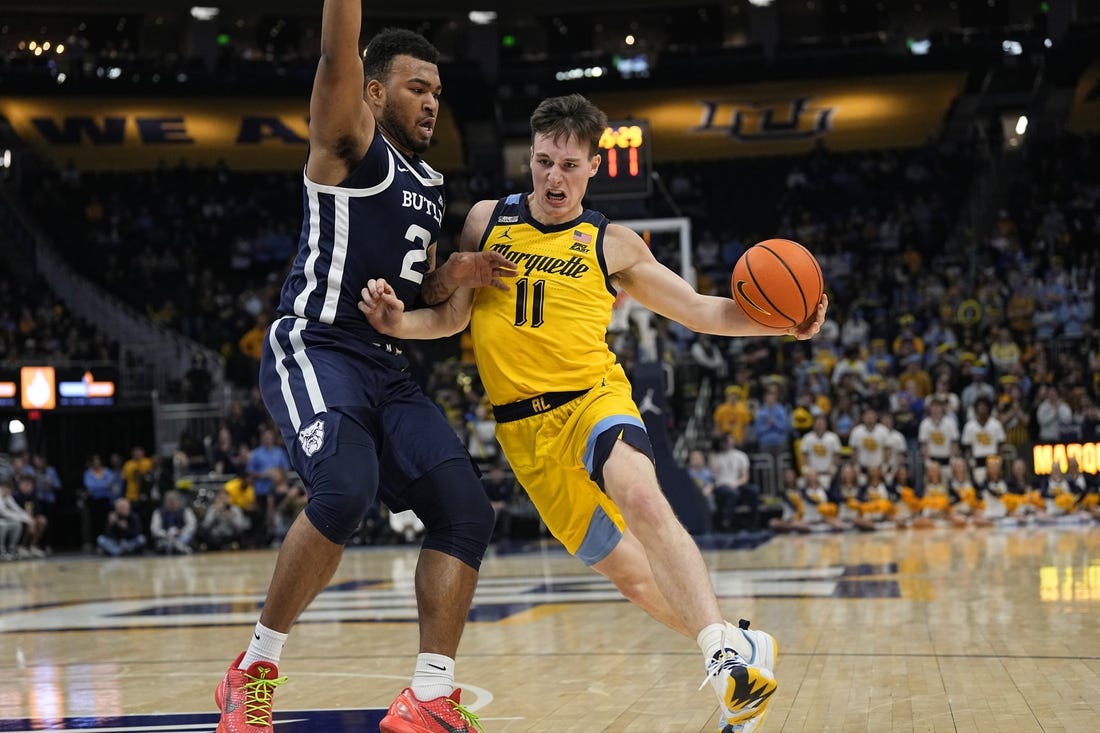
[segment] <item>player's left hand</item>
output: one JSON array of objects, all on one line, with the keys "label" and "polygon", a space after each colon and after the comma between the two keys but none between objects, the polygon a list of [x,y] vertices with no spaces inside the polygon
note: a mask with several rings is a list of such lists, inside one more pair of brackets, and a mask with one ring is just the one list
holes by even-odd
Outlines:
[{"label": "player's left hand", "polygon": [[808,320],[799,326],[793,327],[785,332],[792,336],[799,340],[806,340],[811,338],[819,332],[826,319],[826,314],[829,302],[827,295],[823,294],[815,312],[814,318]]},{"label": "player's left hand", "polygon": [[457,287],[476,288],[488,286],[507,292],[509,287],[502,278],[513,278],[519,273],[516,264],[499,253],[491,251],[481,251],[479,252],[457,252],[451,255],[443,265],[447,270],[448,281]]},{"label": "player's left hand", "polygon": [[392,287],[383,278],[368,280],[367,286],[361,290],[361,300],[357,307],[365,315],[371,326],[381,333],[388,335],[393,335],[401,325],[404,317],[404,303],[397,296]]}]

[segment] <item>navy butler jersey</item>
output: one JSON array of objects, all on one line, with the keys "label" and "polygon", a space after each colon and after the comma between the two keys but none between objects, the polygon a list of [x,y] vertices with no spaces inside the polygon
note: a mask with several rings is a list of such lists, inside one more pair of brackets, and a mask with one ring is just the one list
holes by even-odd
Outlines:
[{"label": "navy butler jersey", "polygon": [[408,309],[412,309],[428,267],[427,248],[438,240],[445,202],[442,176],[417,157],[410,159],[395,148],[377,129],[365,156],[342,183],[336,186],[319,185],[304,176],[304,218],[297,255],[282,289],[278,311],[281,316],[294,316],[352,331],[372,341],[389,341],[377,334],[357,308],[361,290],[370,278],[384,277]]}]

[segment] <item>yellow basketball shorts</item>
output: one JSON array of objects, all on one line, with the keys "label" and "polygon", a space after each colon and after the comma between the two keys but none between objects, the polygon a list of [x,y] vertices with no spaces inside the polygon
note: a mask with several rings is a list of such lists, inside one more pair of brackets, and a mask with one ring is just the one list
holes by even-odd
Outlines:
[{"label": "yellow basketball shorts", "polygon": [[[519,482],[527,492],[551,534],[561,542],[569,552],[590,565],[604,559],[621,540],[625,522],[618,507],[600,487],[602,465],[615,442],[623,441],[653,459],[653,452],[639,412],[632,398],[632,388],[621,367],[616,363],[596,386],[563,404],[516,419],[501,421],[501,416],[530,413],[554,402],[542,396],[494,409],[498,417],[496,434],[501,447]],[[533,403],[534,409],[525,409],[525,403]]]}]

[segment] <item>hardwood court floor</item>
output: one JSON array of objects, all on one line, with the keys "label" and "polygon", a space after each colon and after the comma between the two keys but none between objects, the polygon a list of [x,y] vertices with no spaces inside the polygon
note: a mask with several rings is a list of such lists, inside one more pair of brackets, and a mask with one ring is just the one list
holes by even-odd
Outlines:
[{"label": "hardwood court floor", "polygon": [[[1100,730],[1100,526],[983,530],[942,530],[775,537],[753,550],[705,550],[727,618],[744,617],[778,637],[780,684],[763,731],[1091,732]],[[248,640],[276,553],[272,551],[142,559],[60,558],[0,565],[0,731],[61,730],[116,731],[214,731],[212,692],[225,667]],[[697,691],[704,672],[696,647],[617,598],[613,588],[553,546],[532,551],[488,556],[456,670],[468,704],[480,714],[487,733],[716,732],[718,710],[709,690]],[[278,733],[374,731],[382,711],[408,679],[417,641],[411,583],[416,553],[407,548],[349,550],[330,589],[320,596],[291,635],[281,665],[291,681],[276,693]]]}]

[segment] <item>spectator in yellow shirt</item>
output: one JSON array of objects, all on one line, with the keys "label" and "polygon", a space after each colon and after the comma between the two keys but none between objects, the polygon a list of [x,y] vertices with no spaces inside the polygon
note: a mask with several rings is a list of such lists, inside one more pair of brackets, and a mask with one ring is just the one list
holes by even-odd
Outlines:
[{"label": "spectator in yellow shirt", "polygon": [[743,397],[742,389],[737,385],[731,385],[726,388],[726,399],[715,408],[713,418],[715,432],[720,435],[728,434],[734,436],[738,444],[744,443],[747,428],[753,419],[751,411]]},{"label": "spectator in yellow shirt", "polygon": [[228,494],[230,503],[239,507],[247,514],[255,509],[256,499],[253,487],[247,482],[245,477],[241,475],[227,481],[224,487]]},{"label": "spectator in yellow shirt", "polygon": [[255,325],[241,336],[238,343],[238,348],[241,353],[258,364],[260,359],[267,328],[270,322],[266,313],[262,313],[256,317]]},{"label": "spectator in yellow shirt", "polygon": [[152,473],[154,466],[152,458],[148,457],[142,447],[136,446],[132,448],[131,457],[122,465],[122,473],[125,489],[125,497],[132,502],[136,502],[141,498],[142,486],[148,476]]}]

